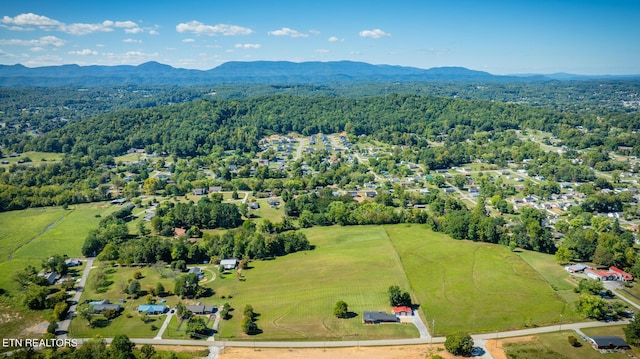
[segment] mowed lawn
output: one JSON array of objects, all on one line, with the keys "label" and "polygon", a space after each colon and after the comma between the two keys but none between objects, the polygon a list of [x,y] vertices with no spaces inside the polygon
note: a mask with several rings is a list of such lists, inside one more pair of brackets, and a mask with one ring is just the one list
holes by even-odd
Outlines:
[{"label": "mowed lawn", "polygon": [[[381,226],[336,227],[319,227],[303,230],[316,249],[309,251],[295,253],[269,261],[254,261],[249,264],[254,268],[244,271],[245,281],[238,280],[234,275],[226,275],[224,279],[218,278],[212,284],[218,298],[224,295],[234,309],[232,320],[221,322],[219,338],[262,340],[349,340],[418,337],[418,332],[413,325],[362,325],[363,311],[371,310],[392,312],[388,302],[387,290],[390,285],[398,285],[404,290],[410,290],[401,264],[395,253],[392,245]],[[264,333],[251,337],[244,335],[240,329],[243,307],[250,303],[259,315],[257,325]],[[332,315],[333,306],[339,300],[344,300],[355,317],[348,319],[337,319]]]},{"label": "mowed lawn", "polygon": [[580,319],[573,306],[564,301],[543,278],[540,274],[517,255],[503,246],[467,241],[456,241],[443,234],[434,232],[423,226],[405,225],[384,226],[399,255],[414,293],[429,324],[435,319],[436,334],[441,335],[461,330],[474,333],[555,324],[559,323],[561,313],[565,322]]}]

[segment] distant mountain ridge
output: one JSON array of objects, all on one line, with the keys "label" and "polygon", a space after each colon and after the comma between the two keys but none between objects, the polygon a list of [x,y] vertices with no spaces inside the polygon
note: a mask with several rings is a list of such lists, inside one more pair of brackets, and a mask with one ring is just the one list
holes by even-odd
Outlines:
[{"label": "distant mountain ridge", "polygon": [[[369,63],[348,61],[314,62],[262,61],[243,62],[235,61],[227,62],[209,70],[198,70],[178,68],[152,61],[135,66],[131,65],[103,66],[98,65],[80,66],[75,64],[29,68],[22,65],[0,65],[0,87],[69,86],[134,85],[183,85],[229,83],[322,83],[340,81],[450,81],[513,82],[551,80],[553,76],[535,75],[502,76],[460,67],[439,67],[428,69],[388,65],[374,65]],[[577,75],[565,75],[564,77],[574,79],[584,78]]]}]

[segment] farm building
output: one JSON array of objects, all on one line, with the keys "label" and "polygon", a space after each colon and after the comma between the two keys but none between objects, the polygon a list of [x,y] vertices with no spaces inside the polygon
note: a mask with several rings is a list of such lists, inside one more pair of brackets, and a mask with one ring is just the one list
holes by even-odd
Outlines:
[{"label": "farm building", "polygon": [[393,311],[396,316],[413,316],[413,310],[411,307],[405,306],[395,306],[394,308],[393,306]]},{"label": "farm building", "polygon": [[589,268],[589,267],[583,264],[579,263],[577,264],[576,264],[564,267],[566,268],[564,269],[568,271],[566,272],[573,273],[584,272],[585,270],[585,269]]},{"label": "farm building", "polygon": [[366,324],[394,323],[398,322],[400,320],[396,316],[383,312],[365,311],[363,314],[363,322]]},{"label": "farm building", "polygon": [[168,307],[164,305],[140,305],[137,309],[139,313],[154,314],[161,314],[165,313],[168,309]]},{"label": "farm building", "polygon": [[588,338],[592,345],[595,349],[604,350],[624,350],[631,349],[629,345],[628,345],[623,338],[616,336],[601,336],[595,337]]},{"label": "farm building", "polygon": [[234,258],[229,258],[231,259],[222,259],[220,262],[220,266],[228,270],[235,269],[237,265],[238,261],[238,260]]}]

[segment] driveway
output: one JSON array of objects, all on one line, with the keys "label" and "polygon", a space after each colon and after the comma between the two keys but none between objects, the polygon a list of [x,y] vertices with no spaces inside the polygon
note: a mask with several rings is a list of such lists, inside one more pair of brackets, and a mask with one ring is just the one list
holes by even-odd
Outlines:
[{"label": "driveway", "polygon": [[57,336],[60,338],[67,338],[69,328],[71,320],[76,313],[76,307],[80,300],[82,293],[87,281],[89,273],[92,268],[94,258],[87,258],[85,263],[85,267],[81,278],[79,283],[77,284],[75,292],[73,296],[70,300],[72,304],[70,305],[66,319],[62,321],[58,322],[58,327],[56,332],[61,333]]}]

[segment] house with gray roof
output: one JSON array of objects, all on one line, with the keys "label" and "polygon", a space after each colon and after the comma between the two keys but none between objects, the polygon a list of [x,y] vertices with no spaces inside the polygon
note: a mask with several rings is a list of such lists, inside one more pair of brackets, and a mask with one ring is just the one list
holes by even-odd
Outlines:
[{"label": "house with gray roof", "polygon": [[394,323],[399,322],[399,318],[395,315],[377,311],[365,311],[363,314],[363,322],[366,324]]}]

